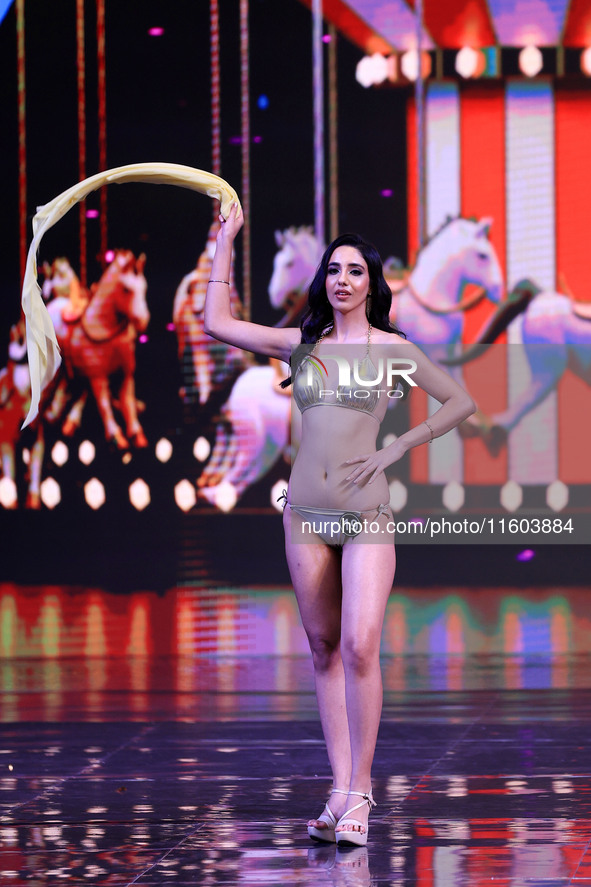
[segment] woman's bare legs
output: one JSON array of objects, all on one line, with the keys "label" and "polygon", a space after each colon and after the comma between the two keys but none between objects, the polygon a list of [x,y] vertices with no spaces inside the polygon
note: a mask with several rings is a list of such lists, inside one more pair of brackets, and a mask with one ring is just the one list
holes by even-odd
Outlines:
[{"label": "woman's bare legs", "polygon": [[[345,676],[341,654],[341,554],[322,542],[293,542],[291,538],[291,521],[300,522],[300,518],[286,506],[284,516],[287,560],[304,628],[308,638],[313,659],[316,691],[321,722],[333,776],[333,788],[348,790],[351,777],[351,745],[348,727],[345,688]],[[345,809],[346,799],[345,794],[332,794],[329,800],[330,808],[337,819]],[[321,831],[327,827],[323,821],[315,820],[309,822]]]},{"label": "woman's bare legs", "polygon": [[[393,582],[396,562],[394,543],[374,543],[360,536],[344,545],[342,559],[341,652],[345,675],[347,714],[351,751],[351,791],[366,792],[371,788],[371,771],[382,707],[383,692],[379,657],[381,636],[386,606]],[[370,806],[366,804],[353,813],[351,817],[366,827]],[[346,810],[362,800],[356,795],[349,795]],[[356,829],[351,825],[345,825],[344,830]]]}]

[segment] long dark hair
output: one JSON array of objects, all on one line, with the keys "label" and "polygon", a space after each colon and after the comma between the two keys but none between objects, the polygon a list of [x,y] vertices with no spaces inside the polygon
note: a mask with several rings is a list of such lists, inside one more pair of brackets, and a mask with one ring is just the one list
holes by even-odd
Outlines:
[{"label": "long dark hair", "polygon": [[[389,320],[392,298],[392,294],[383,274],[383,265],[379,254],[374,245],[366,241],[358,234],[351,233],[338,236],[326,249],[308,291],[308,305],[300,321],[301,334],[301,344],[315,343],[333,322],[333,310],[328,300],[326,289],[326,279],[331,258],[335,250],[342,246],[351,246],[358,250],[366,262],[370,279],[367,318],[372,327],[391,333],[396,333],[405,338],[405,334],[395,327]],[[282,388],[289,387],[294,373],[280,383]]]}]

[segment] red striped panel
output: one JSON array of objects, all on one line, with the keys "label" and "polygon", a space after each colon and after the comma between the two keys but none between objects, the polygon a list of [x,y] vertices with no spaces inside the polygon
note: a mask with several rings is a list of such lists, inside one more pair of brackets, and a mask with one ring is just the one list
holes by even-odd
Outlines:
[{"label": "red striped panel", "polygon": [[[393,46],[369,26],[365,20],[360,17],[342,0],[323,0],[323,17],[332,24],[343,35],[369,55],[376,53],[390,55],[394,50]],[[300,0],[310,10],[312,5],[311,0]]]},{"label": "red striped panel", "polygon": [[[486,0],[436,0],[425,3],[424,16],[425,24],[434,41],[438,46],[448,48],[460,48],[467,46],[478,48],[496,45],[496,37]],[[415,4],[414,0],[406,0],[414,10]]]},{"label": "red striped panel", "polygon": [[589,209],[591,205],[591,162],[589,148],[591,141],[591,94],[588,89],[574,89],[562,88],[555,91],[555,103],[556,156],[555,160],[556,188],[556,260],[557,286],[560,292],[565,290],[561,275],[571,292],[580,300],[591,301],[591,277],[589,273]]},{"label": "red striped panel", "polygon": [[[555,112],[556,146],[555,163],[556,185],[556,256],[557,290],[564,292],[566,287],[578,300],[591,301],[591,280],[589,274],[589,208],[591,204],[591,161],[588,147],[591,142],[591,95],[588,90],[556,89]],[[567,371],[559,386],[559,478],[566,483],[587,483],[591,481],[591,461],[589,457],[591,402],[591,390]]]},{"label": "red striped panel", "polygon": [[591,5],[588,0],[570,0],[570,5],[568,10],[566,24],[564,29],[563,44],[569,46],[585,47],[591,45]]},{"label": "red striped panel", "polygon": [[408,242],[408,266],[412,267],[418,251],[419,243],[418,195],[417,130],[416,132],[417,121],[416,108],[414,98],[410,95],[407,105],[407,208]]},{"label": "red striped panel", "polygon": [[[463,216],[480,218],[488,215],[494,220],[490,235],[505,276],[506,229],[505,224],[505,124],[504,92],[501,86],[480,84],[472,86],[466,85],[461,92],[460,128],[461,148],[461,211]],[[506,347],[501,345],[492,348],[484,357],[466,366],[464,374],[467,389],[487,413],[506,408],[507,373],[506,368]],[[503,484],[507,477],[507,451],[505,447],[496,458],[491,457],[480,439],[465,441],[465,484]],[[496,308],[489,302],[485,300],[465,315],[464,342],[474,342],[482,326]]]},{"label": "red striped panel", "polygon": [[[408,265],[412,267],[419,248],[418,201],[418,174],[417,153],[416,108],[414,99],[410,96],[407,106],[407,204],[408,226]],[[427,446],[412,448],[410,455],[412,481],[418,483],[429,483],[429,454]],[[415,427],[428,417],[427,396],[422,390],[414,389],[411,394],[409,402],[410,427]]]}]

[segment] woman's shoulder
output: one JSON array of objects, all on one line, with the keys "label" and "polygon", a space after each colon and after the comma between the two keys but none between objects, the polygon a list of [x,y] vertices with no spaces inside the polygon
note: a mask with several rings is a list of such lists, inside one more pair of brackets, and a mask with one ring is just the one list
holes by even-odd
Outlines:
[{"label": "woman's shoulder", "polygon": [[412,343],[405,337],[397,333],[373,328],[372,333],[371,340],[377,344],[384,345],[399,345],[407,347],[412,347]]}]

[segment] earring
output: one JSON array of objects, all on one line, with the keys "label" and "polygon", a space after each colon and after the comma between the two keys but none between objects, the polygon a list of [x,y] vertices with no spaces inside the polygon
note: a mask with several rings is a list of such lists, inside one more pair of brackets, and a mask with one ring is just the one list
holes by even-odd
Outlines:
[{"label": "earring", "polygon": [[366,301],[366,315],[368,319],[369,320],[371,312],[371,307],[372,303],[371,298],[371,293],[368,292],[368,293]]}]

